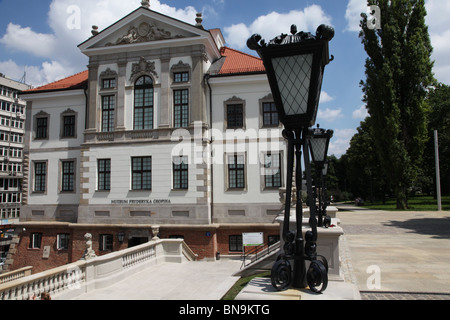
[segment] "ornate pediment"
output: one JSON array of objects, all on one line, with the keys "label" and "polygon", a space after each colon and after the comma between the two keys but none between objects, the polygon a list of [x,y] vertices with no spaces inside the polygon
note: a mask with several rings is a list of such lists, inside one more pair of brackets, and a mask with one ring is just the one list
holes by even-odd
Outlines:
[{"label": "ornate pediment", "polygon": [[108,46],[120,45],[138,43],[154,41],[163,40],[184,38],[186,36],[178,35],[174,35],[169,31],[164,30],[166,29],[159,28],[155,25],[147,22],[141,22],[138,27],[132,26],[130,28],[126,34],[120,37],[114,42],[109,42],[105,45]]},{"label": "ornate pediment", "polygon": [[117,72],[112,70],[109,68],[108,68],[100,74],[100,78],[116,77],[117,76]]}]

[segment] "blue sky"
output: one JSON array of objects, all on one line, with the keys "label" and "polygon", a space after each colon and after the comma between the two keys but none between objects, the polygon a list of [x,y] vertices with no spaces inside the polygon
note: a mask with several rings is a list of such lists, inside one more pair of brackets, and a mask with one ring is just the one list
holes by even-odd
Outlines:
[{"label": "blue sky", "polygon": [[[316,27],[323,23],[332,25],[335,29],[335,37],[330,43],[330,53],[336,58],[326,67],[317,122],[323,127],[336,131],[330,147],[330,153],[339,156],[346,152],[349,142],[366,113],[359,82],[364,79],[364,63],[366,56],[358,36],[359,14],[366,10],[366,0],[250,0],[194,0],[190,1],[172,0],[150,0],[151,9],[195,25],[195,12],[203,12],[203,24],[205,28],[220,28],[229,47],[255,54],[246,48],[246,40],[252,33],[260,33],[267,41],[283,32],[288,34],[291,24],[296,24],[299,30],[315,33]],[[102,30],[140,6],[140,0],[0,0],[0,72],[16,80],[21,78],[26,70],[26,81],[35,86],[51,82],[86,69],[87,58],[79,52],[77,45],[87,39],[90,35],[91,26],[95,24]],[[443,83],[450,84],[450,21],[450,0],[426,0],[428,14],[427,21],[434,51],[435,69],[435,77]]]}]

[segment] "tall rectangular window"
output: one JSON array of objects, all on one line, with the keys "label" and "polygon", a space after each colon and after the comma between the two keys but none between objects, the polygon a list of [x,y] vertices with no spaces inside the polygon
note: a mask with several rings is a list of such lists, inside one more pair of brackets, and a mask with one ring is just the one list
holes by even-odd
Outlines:
[{"label": "tall rectangular window", "polygon": [[74,186],[75,170],[74,161],[63,161],[62,164],[62,191],[74,191]]},{"label": "tall rectangular window", "polygon": [[102,96],[102,132],[110,132],[114,131],[114,127],[115,105],[115,98],[114,94],[109,96]]},{"label": "tall rectangular window", "polygon": [[69,246],[69,234],[58,234],[57,237],[57,249],[60,250],[67,250]]},{"label": "tall rectangular window", "polygon": [[134,118],[133,126],[134,130],[144,130],[153,129],[153,117],[154,97],[154,93],[153,82],[151,78],[147,76],[142,76],[135,82],[134,99]]},{"label": "tall rectangular window", "polygon": [[36,249],[40,248],[41,246],[42,237],[42,233],[32,233],[30,237],[30,243],[29,248]]},{"label": "tall rectangular window", "polygon": [[189,80],[189,72],[175,72],[174,75],[174,82],[177,83],[184,82],[188,82]]},{"label": "tall rectangular window", "polygon": [[278,114],[275,103],[274,102],[270,102],[268,103],[264,103],[262,104],[263,110],[263,126],[269,126],[267,127],[273,126],[277,126],[279,125],[279,121]]},{"label": "tall rectangular window", "polygon": [[174,127],[176,128],[183,127],[187,127],[189,123],[189,89],[184,89],[182,90],[174,90]]},{"label": "tall rectangular window", "polygon": [[132,190],[151,190],[152,186],[151,182],[152,174],[152,158],[149,156],[145,157],[138,157],[132,158]]},{"label": "tall rectangular window", "polygon": [[236,252],[242,252],[243,250],[243,246],[242,235],[230,235],[229,238],[229,251]]},{"label": "tall rectangular window", "polygon": [[36,118],[36,139],[44,139],[48,138],[48,118],[46,117]]},{"label": "tall rectangular window", "polygon": [[229,104],[231,105],[227,105],[227,128],[242,128],[244,123],[243,118],[243,105],[241,104]]},{"label": "tall rectangular window", "polygon": [[116,79],[114,78],[109,78],[107,79],[103,79],[102,82],[102,88],[105,89],[114,89],[116,86]]},{"label": "tall rectangular window", "polygon": [[63,116],[63,137],[75,137],[75,115],[69,115],[67,116]]},{"label": "tall rectangular window", "polygon": [[269,153],[264,155],[264,171],[265,183],[265,187],[269,188],[276,187],[278,188],[281,187],[281,154],[271,154]]},{"label": "tall rectangular window", "polygon": [[112,251],[113,249],[113,235],[109,234],[100,234],[99,243],[99,250],[102,251]]},{"label": "tall rectangular window", "polygon": [[37,192],[45,192],[46,188],[46,177],[47,171],[46,166],[47,168],[47,163],[45,162],[35,162],[34,165],[34,181],[35,179],[34,187],[34,191]]},{"label": "tall rectangular window", "polygon": [[180,156],[178,157],[174,157],[173,160],[173,188],[176,189],[188,189],[188,157],[184,156]]},{"label": "tall rectangular window", "polygon": [[98,162],[98,190],[110,190],[111,170],[111,160],[109,159],[99,159]]},{"label": "tall rectangular window", "polygon": [[244,155],[228,155],[228,187],[231,189],[241,189],[245,188],[245,159]]}]

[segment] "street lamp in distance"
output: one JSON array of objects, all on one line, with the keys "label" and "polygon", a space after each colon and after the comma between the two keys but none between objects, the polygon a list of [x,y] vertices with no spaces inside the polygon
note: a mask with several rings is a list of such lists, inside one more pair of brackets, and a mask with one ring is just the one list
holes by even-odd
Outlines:
[{"label": "street lamp in distance", "polygon": [[324,226],[328,228],[331,223],[331,219],[326,214],[326,209],[328,202],[326,191],[325,177],[326,177],[328,166],[327,161],[327,157],[330,139],[333,137],[333,130],[327,130],[320,128],[318,124],[316,129],[310,129],[310,135],[309,144],[312,160],[315,165],[317,198],[318,198],[318,208],[317,212],[318,216],[318,226],[320,227]]}]

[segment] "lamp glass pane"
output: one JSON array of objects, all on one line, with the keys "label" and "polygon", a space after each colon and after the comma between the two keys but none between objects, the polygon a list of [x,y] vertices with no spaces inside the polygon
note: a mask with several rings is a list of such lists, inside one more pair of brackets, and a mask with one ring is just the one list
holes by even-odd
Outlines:
[{"label": "lamp glass pane", "polygon": [[325,163],[323,169],[322,168],[322,173],[325,177],[327,175],[328,167],[328,163]]},{"label": "lamp glass pane", "polygon": [[326,153],[326,148],[327,138],[314,138],[310,139],[311,151],[314,161],[318,161],[322,162],[325,161],[326,156],[325,151]]},{"label": "lamp glass pane", "polygon": [[307,54],[305,55],[300,55],[274,58],[272,61],[286,116],[287,115],[305,114],[307,110],[313,58],[313,54]]}]

